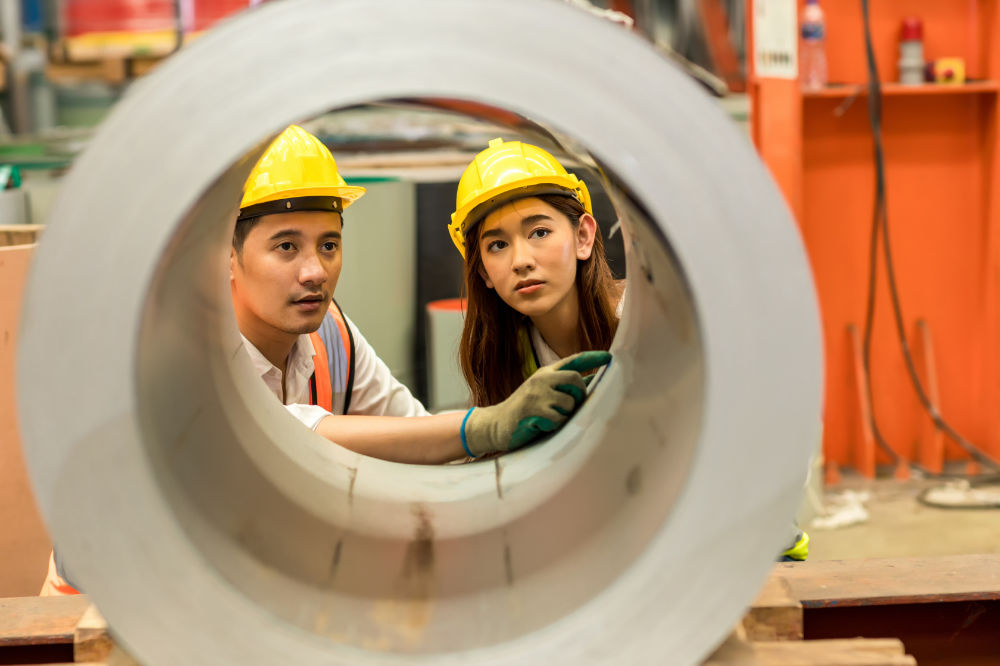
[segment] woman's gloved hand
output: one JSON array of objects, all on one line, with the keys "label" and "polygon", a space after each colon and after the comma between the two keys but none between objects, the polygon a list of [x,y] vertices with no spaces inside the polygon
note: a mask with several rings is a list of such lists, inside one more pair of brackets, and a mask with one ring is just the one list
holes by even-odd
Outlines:
[{"label": "woman's gloved hand", "polygon": [[601,367],[611,361],[611,354],[604,351],[586,351],[571,356],[539,369],[505,400],[497,405],[470,409],[462,425],[462,442],[467,452],[475,458],[493,452],[505,452],[514,450],[560,428],[585,399],[587,383],[581,373]]}]

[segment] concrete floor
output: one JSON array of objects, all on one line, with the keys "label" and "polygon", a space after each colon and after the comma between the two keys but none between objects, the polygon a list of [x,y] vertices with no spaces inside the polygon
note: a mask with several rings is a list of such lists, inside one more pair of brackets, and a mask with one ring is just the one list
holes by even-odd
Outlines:
[{"label": "concrete floor", "polygon": [[865,504],[870,518],[863,523],[827,530],[805,526],[810,536],[810,560],[877,558],[1000,553],[1000,509],[944,509],[929,507],[917,501],[917,495],[927,487],[941,485],[940,481],[907,481],[846,479],[843,483],[826,488],[823,494],[823,505],[830,506],[834,498],[845,491],[867,491],[871,497]]}]

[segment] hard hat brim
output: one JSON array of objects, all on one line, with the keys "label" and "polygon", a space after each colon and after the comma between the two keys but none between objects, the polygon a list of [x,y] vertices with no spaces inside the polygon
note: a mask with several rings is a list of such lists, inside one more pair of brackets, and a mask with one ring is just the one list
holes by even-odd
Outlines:
[{"label": "hard hat brim", "polygon": [[292,189],[284,189],[256,200],[242,208],[247,208],[251,206],[280,200],[311,197],[335,197],[340,199],[344,210],[364,195],[366,191],[364,187],[352,186],[326,186],[324,187],[312,187]]},{"label": "hard hat brim", "polygon": [[467,232],[471,227],[479,223],[492,212],[510,202],[521,199],[546,195],[561,195],[581,201],[578,192],[547,183],[499,193],[490,197],[474,206],[466,215],[463,225],[463,233]]}]

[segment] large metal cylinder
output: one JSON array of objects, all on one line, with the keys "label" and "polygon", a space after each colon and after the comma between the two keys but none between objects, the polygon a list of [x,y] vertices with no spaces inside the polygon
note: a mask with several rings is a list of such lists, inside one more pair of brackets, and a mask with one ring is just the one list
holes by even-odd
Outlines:
[{"label": "large metal cylinder", "polygon": [[[817,309],[804,250],[784,204],[750,146],[709,98],[637,37],[560,2],[439,0],[301,0],[264,5],[200,38],[140,82],[116,108],[68,175],[31,271],[19,360],[20,417],[33,483],[61,556],[128,649],[145,664],[693,663],[729,632],[758,588],[787,533],[819,430],[821,358]],[[465,465],[418,467],[370,459],[332,445],[298,425],[266,391],[241,353],[226,280],[229,236],[242,182],[267,139],[288,124],[328,110],[375,100],[425,97],[469,100],[513,111],[578,140],[605,170],[627,237],[629,293],[610,368],[582,410],[550,441],[499,459]]]}]

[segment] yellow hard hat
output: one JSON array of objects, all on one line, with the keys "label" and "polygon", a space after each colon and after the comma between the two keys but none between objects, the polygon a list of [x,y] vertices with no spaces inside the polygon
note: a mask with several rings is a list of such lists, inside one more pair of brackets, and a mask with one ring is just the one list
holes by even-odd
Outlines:
[{"label": "yellow hard hat", "polygon": [[365,193],[365,188],[347,185],[339,173],[336,163],[330,152],[320,140],[297,125],[291,125],[272,142],[252,170],[245,184],[240,209],[240,219],[268,214],[306,210],[326,210],[340,213]]},{"label": "yellow hard hat", "polygon": [[545,194],[559,194],[571,196],[579,200],[588,214],[593,214],[590,196],[585,183],[569,172],[548,152],[538,147],[517,141],[509,142],[497,138],[489,141],[489,147],[478,154],[464,172],[458,184],[455,211],[452,215],[448,229],[454,244],[465,258],[465,232],[496,207],[514,199]]}]

